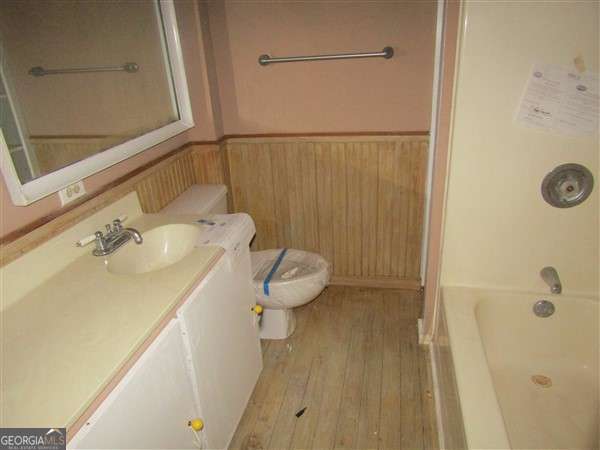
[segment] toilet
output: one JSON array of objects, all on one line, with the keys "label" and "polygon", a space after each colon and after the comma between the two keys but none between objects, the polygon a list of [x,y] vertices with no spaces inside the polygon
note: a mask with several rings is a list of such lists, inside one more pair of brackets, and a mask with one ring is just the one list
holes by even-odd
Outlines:
[{"label": "toilet", "polygon": [[[296,325],[293,308],[306,304],[316,298],[328,284],[330,275],[330,264],[320,255],[296,249],[283,248],[251,252],[252,274],[257,303],[263,307],[261,320],[260,337],[264,339],[285,339],[293,333]],[[159,212],[174,215],[195,215],[200,218],[215,214],[227,214],[227,188],[223,185],[193,185]]]},{"label": "toilet", "polygon": [[281,339],[287,337],[293,333],[296,324],[292,308],[306,304],[318,296],[329,282],[329,264],[320,255],[300,250],[290,249],[276,249],[251,252],[253,278],[257,302],[264,307],[261,328],[261,337],[268,339]]}]

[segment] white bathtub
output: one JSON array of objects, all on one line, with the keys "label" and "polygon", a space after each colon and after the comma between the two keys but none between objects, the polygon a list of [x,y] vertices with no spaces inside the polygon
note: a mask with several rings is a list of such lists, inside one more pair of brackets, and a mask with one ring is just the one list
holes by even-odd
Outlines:
[{"label": "white bathtub", "polygon": [[[591,449],[599,447],[599,330],[598,301],[590,298],[485,290],[470,288],[444,288],[442,292],[443,320],[445,316],[451,356],[464,426],[464,438],[469,449],[493,448],[532,449]],[[552,317],[538,318],[532,311],[533,304],[542,298],[554,302],[556,310]],[[444,368],[437,367],[438,374]]]}]

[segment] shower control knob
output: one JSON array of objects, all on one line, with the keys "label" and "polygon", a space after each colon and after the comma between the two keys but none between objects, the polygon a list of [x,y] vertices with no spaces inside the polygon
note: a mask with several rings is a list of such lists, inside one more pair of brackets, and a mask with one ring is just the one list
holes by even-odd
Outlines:
[{"label": "shower control knob", "polygon": [[593,190],[594,180],[592,173],[585,167],[579,164],[568,163],[560,165],[547,174],[543,180],[541,189],[544,200],[551,205],[558,208],[568,208],[578,205],[587,199]]}]

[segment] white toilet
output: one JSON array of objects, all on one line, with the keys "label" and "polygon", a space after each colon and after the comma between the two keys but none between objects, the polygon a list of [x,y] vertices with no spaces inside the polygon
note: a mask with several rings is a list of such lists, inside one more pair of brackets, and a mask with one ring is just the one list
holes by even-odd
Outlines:
[{"label": "white toilet", "polygon": [[[295,249],[273,249],[251,253],[252,273],[257,301],[264,309],[261,321],[260,337],[264,339],[284,339],[292,334],[296,324],[292,308],[308,303],[319,295],[329,282],[329,263],[319,255]],[[215,214],[227,214],[227,188],[223,185],[193,185],[163,209],[160,213],[194,215],[200,218]]]}]

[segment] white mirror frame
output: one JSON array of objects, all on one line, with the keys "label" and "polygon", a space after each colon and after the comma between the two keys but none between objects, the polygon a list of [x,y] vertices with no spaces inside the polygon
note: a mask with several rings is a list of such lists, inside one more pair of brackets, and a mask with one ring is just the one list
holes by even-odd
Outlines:
[{"label": "white mirror frame", "polygon": [[163,127],[154,130],[67,166],[23,184],[19,178],[0,128],[0,170],[3,175],[13,203],[18,206],[24,206],[56,192],[72,184],[141,152],[194,126],[183,58],[179,36],[173,0],[159,0],[159,5],[163,21],[166,45],[168,50],[172,78],[180,119]]}]

